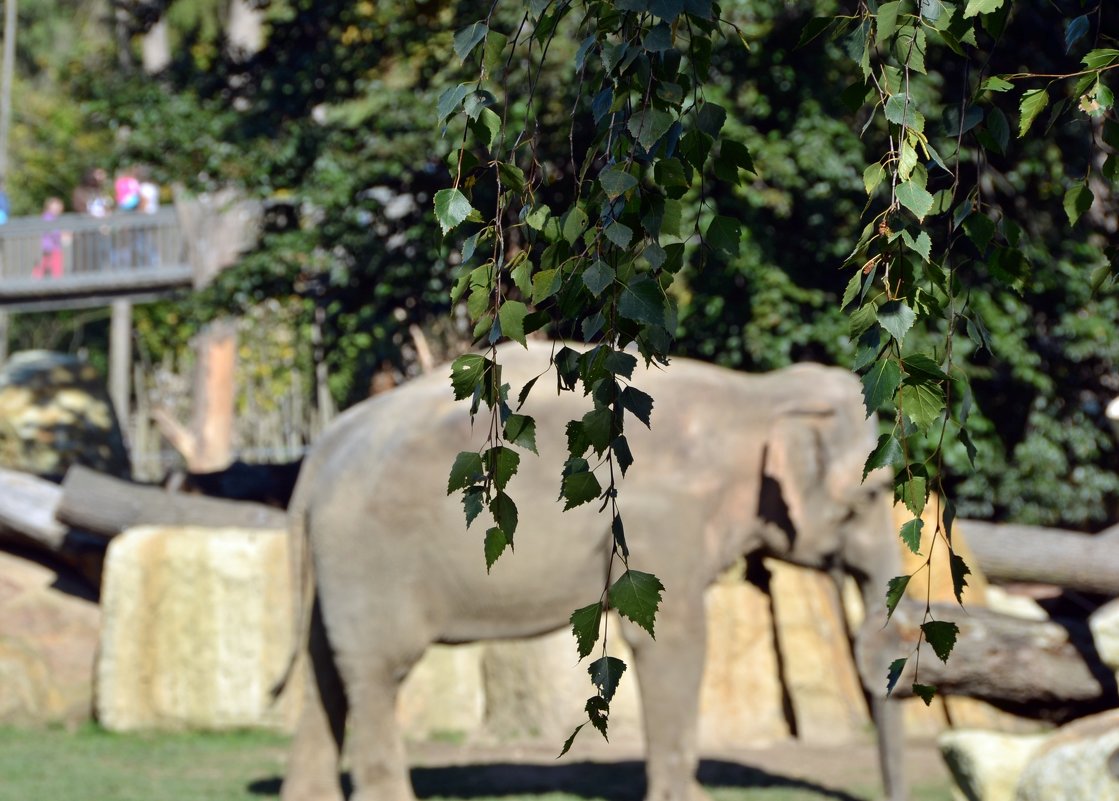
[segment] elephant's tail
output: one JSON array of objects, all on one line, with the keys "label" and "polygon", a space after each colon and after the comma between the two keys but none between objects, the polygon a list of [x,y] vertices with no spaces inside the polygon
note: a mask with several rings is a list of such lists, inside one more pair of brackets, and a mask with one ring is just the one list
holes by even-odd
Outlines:
[{"label": "elephant's tail", "polygon": [[293,620],[293,632],[292,643],[283,672],[270,691],[271,701],[277,700],[292,678],[301,655],[306,651],[308,646],[312,606],[315,592],[313,570],[309,544],[309,508],[305,506],[302,510],[293,509],[289,517],[289,544],[293,595],[296,599]]}]

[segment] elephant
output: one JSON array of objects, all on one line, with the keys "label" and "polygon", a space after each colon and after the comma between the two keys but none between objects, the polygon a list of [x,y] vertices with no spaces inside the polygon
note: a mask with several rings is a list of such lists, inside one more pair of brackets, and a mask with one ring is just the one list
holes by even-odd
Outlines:
[{"label": "elephant", "polygon": [[[297,646],[311,669],[281,793],[283,801],[337,801],[342,798],[337,771],[345,737],[355,801],[414,801],[394,708],[398,687],[430,644],[538,636],[567,626],[572,611],[599,597],[607,579],[611,524],[593,502],[563,513],[556,500],[566,447],[564,423],[587,412],[589,399],[536,386],[522,411],[536,418],[538,457],[526,452],[509,489],[521,511],[514,549],[487,571],[479,528],[467,531],[460,499],[446,494],[447,476],[458,452],[479,449],[482,433],[473,429],[466,403],[454,401],[446,373],[433,372],[347,410],[327,428],[306,458],[289,511],[292,570],[301,588]],[[884,470],[863,479],[863,465],[875,441],[875,421],[866,417],[858,380],[843,369],[803,364],[765,374],[751,375],[677,357],[668,368],[638,367],[632,382],[655,399],[651,431],[629,417],[625,429],[635,459],[618,493],[630,549],[629,566],[658,575],[666,588],[652,638],[632,625],[622,625],[638,675],[647,757],[647,801],[695,801],[705,796],[696,779],[699,693],[705,650],[704,590],[743,555],[762,552],[793,563],[855,576],[871,613],[884,607],[886,582],[901,571],[891,528],[892,489]],[[902,799],[900,716],[879,692],[871,692],[887,791],[892,800]],[[528,347],[501,347],[502,379],[516,389],[548,368],[552,345],[530,342]]]}]

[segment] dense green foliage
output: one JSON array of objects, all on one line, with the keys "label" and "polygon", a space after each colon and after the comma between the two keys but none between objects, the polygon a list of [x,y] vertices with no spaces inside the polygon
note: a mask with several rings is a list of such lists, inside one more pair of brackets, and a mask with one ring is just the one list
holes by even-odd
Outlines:
[{"label": "dense green foliage", "polygon": [[[47,194],[67,195],[75,177],[94,163],[149,162],[161,181],[203,189],[231,182],[276,201],[276,220],[299,223],[269,231],[258,250],[190,306],[150,307],[139,318],[149,351],[181,346],[198,321],[276,297],[285,298],[295,324],[305,328],[317,305],[327,312],[327,352],[335,395],[343,405],[363,396],[373,373],[384,364],[410,369],[408,325],[417,324],[451,348],[463,338],[463,322],[447,315],[458,251],[440,244],[430,199],[452,179],[444,160],[462,129],[436,137],[433,110],[444,87],[470,77],[454,55],[453,31],[489,10],[483,3],[272,2],[266,50],[245,63],[223,57],[208,3],[174,2],[174,63],[156,79],[121,69],[109,34],[87,36],[101,22],[91,2],[21,3],[23,30],[11,190],[17,211],[34,214]],[[678,351],[749,369],[767,369],[804,357],[851,364],[856,351],[839,305],[849,274],[838,269],[861,230],[864,165],[880,152],[884,130],[879,122],[859,136],[867,113],[842,92],[859,78],[848,38],[823,36],[798,49],[801,33],[814,16],[843,9],[844,3],[725,2],[724,13],[748,43],[716,39],[707,98],[730,110],[723,133],[748,145],[757,171],[734,186],[712,184],[705,189],[708,210],[742,220],[739,253],[697,253],[671,288],[679,306]],[[1047,136],[1011,137],[1003,156],[989,148],[981,163],[964,147],[963,170],[984,169],[984,202],[1025,228],[1024,251],[1033,266],[1029,276],[1008,287],[983,270],[960,272],[974,311],[989,333],[993,355],[958,337],[956,359],[972,380],[970,432],[979,452],[974,472],[960,446],[948,449],[948,479],[960,513],[1093,528],[1116,518],[1119,458],[1101,411],[1116,388],[1116,294],[1109,287],[1093,294],[1088,276],[1098,264],[1115,201],[1097,186],[1097,207],[1069,228],[1063,198],[1100,151],[1099,122],[1072,107],[1054,122]],[[1090,14],[1087,32],[1067,46],[1065,34],[1081,3],[1018,2],[987,74],[1075,71],[1085,51],[1108,41],[1108,14]],[[539,199],[559,210],[569,199],[566,130],[577,87],[560,72],[541,75],[539,120],[551,175]],[[958,98],[965,75],[943,45],[929,53],[920,107],[939,108]],[[1015,129],[1019,92],[987,95],[981,107],[1000,106]],[[577,41],[556,43],[559,61],[573,57]],[[1051,88],[1052,99],[1072,88],[1063,82]],[[1034,135],[1047,125],[1048,110],[1034,124]],[[1097,163],[1094,181],[1110,184]],[[1095,150],[1085,121],[1096,127]]]}]

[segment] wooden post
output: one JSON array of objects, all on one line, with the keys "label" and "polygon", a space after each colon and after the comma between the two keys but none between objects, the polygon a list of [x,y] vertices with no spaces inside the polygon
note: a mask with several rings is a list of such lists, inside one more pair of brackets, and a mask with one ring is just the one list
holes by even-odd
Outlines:
[{"label": "wooden post", "polygon": [[11,316],[9,312],[0,310],[0,366],[3,366],[7,361],[9,353],[9,337]]},{"label": "wooden post", "polygon": [[111,309],[109,369],[109,389],[112,402],[123,431],[129,430],[132,349],[131,348],[132,324],[132,303],[127,300],[117,299],[112,302]]}]

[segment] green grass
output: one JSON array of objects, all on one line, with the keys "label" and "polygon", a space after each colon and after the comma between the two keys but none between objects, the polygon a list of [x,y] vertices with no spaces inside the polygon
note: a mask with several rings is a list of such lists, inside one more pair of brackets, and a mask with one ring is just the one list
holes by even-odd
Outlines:
[{"label": "green grass", "polygon": [[[91,725],[72,732],[56,729],[20,730],[0,727],[0,801],[265,801],[276,798],[286,755],[287,737],[259,732],[215,734],[111,734]],[[432,768],[416,771],[417,785],[429,800],[465,798],[475,801],[589,801],[601,793],[607,801],[635,801],[642,774],[636,762],[600,765],[530,766],[526,772],[510,766]],[[827,789],[774,777],[754,769],[733,767],[736,787],[710,787],[714,801],[862,801],[876,797],[866,785]],[[947,786],[914,788],[913,801],[950,801]],[[545,791],[550,786],[572,792],[525,792],[526,786]],[[494,795],[509,779],[513,794]]]}]

